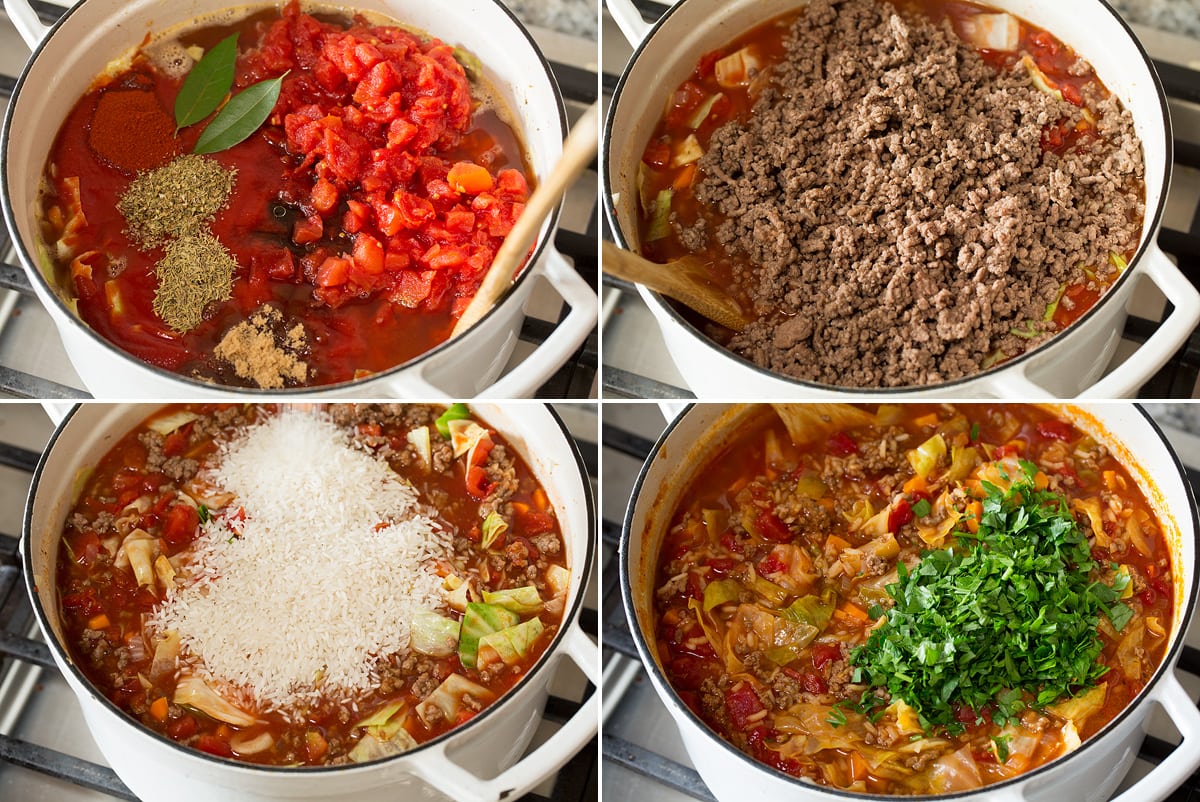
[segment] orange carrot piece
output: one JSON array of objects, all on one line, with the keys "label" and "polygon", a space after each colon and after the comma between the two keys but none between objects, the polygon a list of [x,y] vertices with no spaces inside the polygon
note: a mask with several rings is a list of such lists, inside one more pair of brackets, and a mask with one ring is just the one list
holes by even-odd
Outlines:
[{"label": "orange carrot piece", "polygon": [[910,495],[914,493],[928,493],[928,484],[925,478],[915,475],[903,484],[903,493]]},{"label": "orange carrot piece", "polygon": [[691,185],[695,175],[696,167],[694,163],[685,166],[674,179],[672,185],[675,190],[680,191],[687,189]]},{"label": "orange carrot piece", "polygon": [[447,175],[447,182],[458,192],[472,195],[491,190],[494,186],[494,180],[485,167],[469,162],[459,162],[452,166]]},{"label": "orange carrot piece", "polygon": [[938,424],[939,420],[937,413],[933,412],[915,419],[913,421],[915,425],[924,427],[927,426],[935,426]]},{"label": "orange carrot piece", "polygon": [[160,722],[165,722],[168,716],[168,699],[164,696],[158,698],[150,705],[149,710],[154,719]]},{"label": "orange carrot piece", "polygon": [[88,623],[88,627],[93,630],[103,630],[108,628],[112,624],[109,618],[106,614],[102,613],[96,615],[89,619]]}]

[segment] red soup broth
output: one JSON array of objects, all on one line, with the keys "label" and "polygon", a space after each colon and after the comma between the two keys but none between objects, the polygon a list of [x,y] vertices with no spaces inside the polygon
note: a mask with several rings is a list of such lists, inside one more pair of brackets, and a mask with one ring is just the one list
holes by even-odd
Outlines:
[{"label": "red soup broth", "polygon": [[[470,73],[478,68],[471,55],[394,23],[331,12],[304,13],[294,3],[227,21],[219,16],[144,44],[124,67],[100,77],[71,110],[51,148],[42,194],[43,236],[54,261],[54,277],[88,325],[126,352],[157,367],[225,385],[255,385],[212,352],[231,329],[267,304],[283,312],[276,336],[300,322],[306,337],[295,355],[308,365],[305,385],[344,382],[399,365],[445,341],[523,206],[534,178],[509,112],[493,89]],[[233,32],[239,35],[234,91],[287,72],[278,101],[266,121],[249,139],[209,157],[237,172],[232,194],[208,228],[237,261],[230,299],[208,304],[201,324],[183,334],[171,329],[153,309],[161,247],[143,251],[133,243],[117,203],[136,176],[191,151],[208,121],[183,127],[173,136],[172,111],[186,72],[173,65],[187,48],[207,50]],[[96,115],[105,93],[149,89],[160,108],[140,116],[122,107],[117,114]],[[467,183],[451,172],[459,163],[473,168]],[[131,125],[145,135],[126,136]]]}]

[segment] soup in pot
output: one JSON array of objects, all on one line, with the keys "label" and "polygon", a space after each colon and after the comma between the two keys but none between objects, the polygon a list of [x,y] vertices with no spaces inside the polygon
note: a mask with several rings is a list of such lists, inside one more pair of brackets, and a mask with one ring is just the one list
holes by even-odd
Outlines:
[{"label": "soup in pot", "polygon": [[66,521],[58,553],[57,588],[65,644],[75,664],[103,696],[143,726],[179,743],[218,756],[267,765],[326,765],[370,761],[401,753],[470,721],[521,680],[542,655],[561,625],[570,575],[558,519],[544,489],[512,446],[463,404],[443,409],[420,405],[334,405],[317,409],[239,405],[183,405],[164,408],[126,435],[79,482],[80,492]]},{"label": "soup in pot", "polygon": [[1081,317],[1119,277],[1138,248],[1144,212],[1144,160],[1131,118],[1086,62],[1058,37],[1009,14],[961,0],[815,0],[802,10],[768,22],[701,58],[690,76],[675,90],[643,153],[637,178],[641,251],[656,262],[693,254],[707,264],[712,280],[739,302],[751,323],[738,334],[698,320],[697,325],[738,356],[785,376],[829,385],[868,387],[921,386],[966,377],[1037,347]]},{"label": "soup in pot", "polygon": [[294,0],[280,8],[223,12],[150,40],[98,78],[65,119],[51,150],[41,192],[44,269],[85,323],[118,347],[149,364],[204,381],[269,389],[344,382],[400,365],[446,340],[527,200],[532,174],[510,114],[471,53],[392,22],[332,10],[304,13]]},{"label": "soup in pot", "polygon": [[750,418],[694,478],[675,509],[659,552],[654,608],[657,652],[668,681],[687,706],[729,743],[777,771],[847,791],[908,795],[972,790],[1016,776],[1075,750],[1121,712],[1149,681],[1166,653],[1174,607],[1171,553],[1158,520],[1126,467],[1089,434],[1039,408],[1010,405],[881,405],[873,409],[800,404],[765,408]]}]

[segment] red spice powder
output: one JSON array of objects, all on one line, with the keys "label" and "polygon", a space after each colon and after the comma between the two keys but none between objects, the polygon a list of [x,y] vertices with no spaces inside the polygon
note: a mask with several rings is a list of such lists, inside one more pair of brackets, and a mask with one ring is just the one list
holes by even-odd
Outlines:
[{"label": "red spice powder", "polygon": [[155,94],[151,91],[115,88],[101,93],[88,132],[88,143],[97,156],[112,166],[126,172],[139,172],[164,165],[176,155],[178,147],[173,120],[161,106]]}]

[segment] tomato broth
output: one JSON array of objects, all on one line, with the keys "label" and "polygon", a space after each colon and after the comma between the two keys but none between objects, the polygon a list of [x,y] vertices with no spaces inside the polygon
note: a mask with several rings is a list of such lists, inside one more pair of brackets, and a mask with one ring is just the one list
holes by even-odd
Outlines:
[{"label": "tomato broth", "polygon": [[[88,326],[133,356],[164,369],[224,385],[253,386],[256,382],[213,353],[232,328],[268,304],[283,313],[273,335],[302,323],[305,341],[296,354],[308,367],[304,384],[330,384],[369,375],[409,361],[446,339],[524,203],[533,174],[507,108],[479,75],[472,55],[397,27],[332,13],[302,14],[295,4],[256,12],[236,22],[212,22],[142,46],[126,68],[100,78],[71,110],[51,149],[42,197],[43,237],[54,257],[54,277]],[[154,310],[162,248],[139,249],[117,204],[141,170],[122,169],[93,148],[98,104],[109,92],[150,89],[167,116],[185,76],[154,54],[200,48],[206,51],[232,32],[239,35],[234,95],[254,83],[288,72],[272,114],[249,139],[207,157],[236,172],[232,194],[208,227],[237,262],[231,298],[206,306],[202,323],[185,332],[174,331]],[[364,53],[371,41],[389,43],[386,63],[412,77],[405,89],[393,78],[372,83],[370,69],[383,57],[377,48]],[[171,157],[191,152],[208,121],[180,128],[171,143]],[[447,181],[455,165],[469,165],[483,183],[469,187]],[[137,158],[138,139],[124,146]],[[352,34],[360,50],[341,44]],[[440,108],[420,98],[439,98]]]}]

